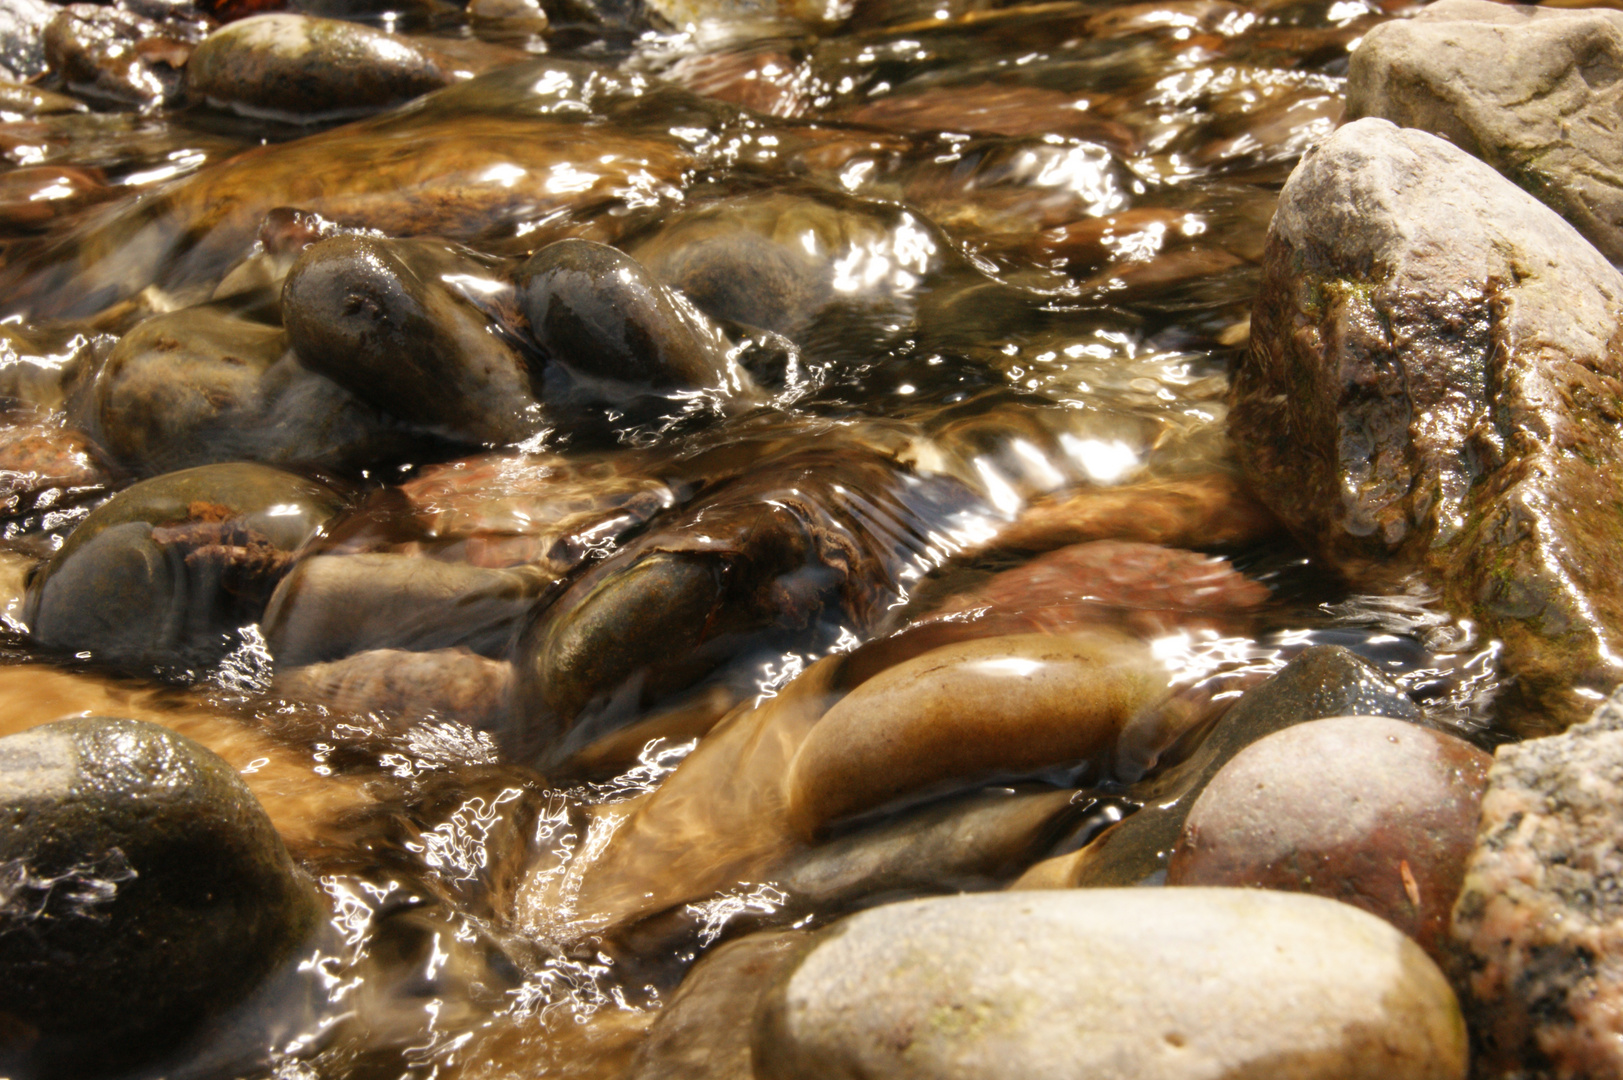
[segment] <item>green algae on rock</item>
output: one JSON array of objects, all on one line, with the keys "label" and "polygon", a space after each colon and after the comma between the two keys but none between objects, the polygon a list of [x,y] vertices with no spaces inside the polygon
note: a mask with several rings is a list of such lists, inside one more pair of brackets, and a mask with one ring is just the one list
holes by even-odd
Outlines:
[{"label": "green algae on rock", "polygon": [[1499,709],[1524,732],[1557,729],[1585,715],[1592,697],[1623,680],[1623,546],[1620,542],[1623,396],[1623,277],[1565,221],[1479,161],[1431,135],[1368,118],[1349,125],[1303,160],[1285,187],[1270,234],[1248,350],[1234,375],[1229,430],[1247,477],[1281,520],[1348,578],[1380,587],[1415,572],[1439,587],[1449,608],[1504,642],[1503,664],[1519,680]]}]

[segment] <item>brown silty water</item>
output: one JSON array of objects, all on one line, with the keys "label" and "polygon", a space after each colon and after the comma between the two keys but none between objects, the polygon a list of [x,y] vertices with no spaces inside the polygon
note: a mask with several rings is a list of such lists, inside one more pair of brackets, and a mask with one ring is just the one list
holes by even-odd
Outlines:
[{"label": "brown silty water", "polygon": [[[469,77],[397,109],[345,122],[242,117],[181,100],[146,110],[9,112],[1,124],[0,389],[8,398],[0,735],[72,714],[149,718],[200,740],[239,769],[326,900],[331,923],[298,969],[254,999],[239,1031],[170,1075],[214,1075],[208,1054],[229,1052],[231,1075],[320,1079],[627,1076],[657,1011],[704,952],[749,929],[811,926],[901,896],[1003,887],[1043,859],[1070,853],[1142,802],[1142,779],[1191,754],[1226,704],[1315,642],[1351,647],[1398,682],[1434,723],[1492,745],[1495,650],[1426,595],[1352,596],[1279,531],[1238,480],[1223,433],[1228,366],[1244,344],[1264,237],[1278,189],[1300,156],[1338,123],[1348,52],[1372,25],[1402,12],[1369,0],[996,5],[975,0],[864,0],[828,13],[557,8],[550,26],[426,5],[350,16],[431,38],[467,62]],[[247,566],[247,534],[165,533],[189,554],[227,551],[231,603],[188,617],[161,656],[142,641],[86,650],[24,603],[26,583],[109,493],[155,475],[235,459],[269,461],[327,485],[337,508],[293,548]],[[522,260],[570,237],[612,244],[677,292],[678,317],[726,361],[720,384],[613,400],[555,363],[522,312]],[[344,235],[436,292],[430,352],[522,359],[536,402],[451,414],[457,373],[362,372],[388,391],[358,403],[302,369],[338,337],[282,317],[283,278],[312,240]],[[903,701],[922,718],[878,767],[840,757],[863,718],[838,704],[862,688],[872,709]],[[941,672],[912,679],[905,665],[947,647],[959,660],[1049,689],[979,701]],[[153,348],[174,354],[167,384],[142,365]],[[175,406],[166,386],[198,386],[204,404]]]}]

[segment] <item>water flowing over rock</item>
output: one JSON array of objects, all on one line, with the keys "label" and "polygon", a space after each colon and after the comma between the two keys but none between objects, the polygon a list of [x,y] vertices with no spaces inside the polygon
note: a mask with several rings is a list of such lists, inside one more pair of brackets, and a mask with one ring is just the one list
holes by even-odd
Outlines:
[{"label": "water flowing over rock", "polygon": [[1623,680],[1623,590],[1615,515],[1593,511],[1618,502],[1623,406],[1622,276],[1553,212],[1475,159],[1433,136],[1368,118],[1349,125],[1302,161],[1286,186],[1269,237],[1249,350],[1235,373],[1229,428],[1247,475],[1279,518],[1353,581],[1391,583],[1414,571],[1440,587],[1446,604],[1504,642],[1503,663],[1519,680],[1515,700],[1500,704],[1525,731],[1558,729],[1584,714],[1584,696]]},{"label": "water flowing over rock", "polygon": [[991,1080],[1015,1075],[1040,1080],[1089,1075],[1175,1080],[1227,1075],[1269,1080],[1453,1080],[1466,1076],[1465,1034],[1453,993],[1423,952],[1385,923],[1355,909],[1316,897],[1247,890],[1100,890],[946,898],[890,905],[838,923],[763,1003],[752,1049],[759,1080],[822,1080],[855,1075],[883,1080]]},{"label": "water flowing over rock", "polygon": [[0,1064],[10,1076],[112,1074],[169,1049],[177,1039],[243,998],[312,934],[318,913],[311,883],[300,877],[265,813],[232,768],[208,749],[164,727],[132,720],[92,717],[58,721],[0,740],[0,966],[0,1017],[33,1032],[33,1040],[5,1039]]},{"label": "water flowing over rock", "polygon": [[1438,135],[1483,160],[1562,215],[1610,259],[1623,258],[1623,150],[1615,136],[1623,76],[1623,13],[1597,8],[1574,10],[1517,7],[1480,0],[1442,0],[1410,18],[1372,28],[1351,58],[1347,91],[1348,118],[1377,117]]}]

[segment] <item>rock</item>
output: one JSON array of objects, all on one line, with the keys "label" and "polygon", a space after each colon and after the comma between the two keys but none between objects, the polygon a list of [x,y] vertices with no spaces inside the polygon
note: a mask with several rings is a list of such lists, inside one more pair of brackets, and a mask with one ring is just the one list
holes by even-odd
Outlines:
[{"label": "rock", "polygon": [[[951,245],[930,223],[897,207],[830,196],[814,199],[793,194],[774,193],[733,198],[680,216],[653,235],[632,245],[628,252],[661,281],[680,290],[706,314],[719,319],[779,333],[805,346],[826,334],[865,334],[862,347],[878,351],[911,323],[915,300],[923,285],[950,262]],[[857,349],[857,342],[840,339],[846,347]]]},{"label": "rock", "polygon": [[665,481],[616,468],[615,463],[541,454],[492,453],[423,468],[395,490],[407,500],[421,529],[431,539],[446,543],[440,554],[458,551],[474,565],[491,566],[536,563],[561,577],[604,550],[612,550],[688,493]]},{"label": "rock", "polygon": [[1404,721],[1373,717],[1342,717],[1312,721],[1280,731],[1248,746],[1223,767],[1194,802],[1168,864],[1168,885],[1244,886],[1312,893],[1349,903],[1387,920],[1444,963],[1450,916],[1475,838],[1482,794],[1492,757],[1463,740]]},{"label": "rock", "polygon": [[901,817],[822,843],[792,860],[773,875],[788,895],[785,913],[826,915],[912,895],[987,889],[1018,874],[1052,846],[1079,815],[1084,799],[1072,790],[1037,790],[996,787],[908,812]]},{"label": "rock", "polygon": [[898,594],[898,575],[927,541],[930,520],[966,495],[955,484],[915,478],[884,453],[828,438],[819,446],[757,460],[753,471],[721,485],[586,571],[554,603],[537,609],[516,644],[515,726],[504,743],[514,757],[548,762],[572,756],[578,749],[635,719],[639,711],[686,692],[706,679],[738,678],[751,687],[758,675],[742,665],[776,659],[787,651],[816,653],[831,646],[845,627],[859,634],[871,628]]},{"label": "rock", "polygon": [[1482,802],[1480,832],[1454,913],[1453,936],[1461,954],[1459,977],[1482,1075],[1614,1076],[1623,1074],[1623,1047],[1618,1042],[1616,1018],[1623,996],[1623,916],[1618,777],[1623,774],[1623,697],[1614,694],[1589,720],[1558,735],[1499,747]]},{"label": "rock", "polygon": [[283,286],[283,318],[292,345],[304,365],[393,416],[459,440],[500,444],[519,441],[538,432],[545,418],[532,392],[528,367],[516,351],[500,337],[486,313],[453,292],[444,279],[451,276],[489,277],[488,269],[471,257],[427,241],[385,240],[367,236],[341,235],[312,244],[298,257]]},{"label": "rock", "polygon": [[30,585],[26,618],[35,642],[48,648],[91,653],[105,662],[148,664],[184,663],[217,655],[232,631],[255,620],[298,549],[343,506],[343,500],[327,486],[268,466],[234,462],[182,471],[139,483],[117,494],[86,517]]},{"label": "rock", "polygon": [[382,714],[409,723],[428,716],[460,720],[477,729],[494,729],[505,715],[513,670],[508,662],[485,658],[463,648],[424,651],[378,649],[357,653],[336,661],[278,670],[272,691],[283,696],[322,704],[344,712]]},{"label": "rock", "polygon": [[518,305],[543,353],[569,373],[560,377],[549,369],[546,396],[549,403],[575,396],[586,402],[620,403],[650,390],[729,389],[748,377],[728,363],[725,340],[685,300],[658,283],[634,260],[609,246],[571,238],[543,248],[523,264],[515,274]]},{"label": "rock", "polygon": [[102,201],[116,196],[117,192],[106,183],[98,170],[49,165],[12,169],[0,175],[0,226],[7,232],[25,233],[53,228],[69,218]]},{"label": "rock", "polygon": [[1247,746],[1275,732],[1306,721],[1345,715],[1372,715],[1416,720],[1421,712],[1403,692],[1356,655],[1338,646],[1320,645],[1303,651],[1268,681],[1244,694],[1216,723],[1188,758],[1130,789],[1131,798],[1144,804],[1140,810],[1106,830],[1080,851],[1040,862],[1016,883],[1018,888],[1136,885],[1164,870],[1193,804],[1212,778]]},{"label": "rock", "polygon": [[80,432],[45,421],[20,424],[0,430],[0,516],[12,516],[75,502],[104,491],[112,479],[98,449]]},{"label": "rock", "polygon": [[1452,990],[1426,954],[1387,924],[1351,907],[1312,896],[1230,889],[1110,890],[940,898],[890,905],[859,914],[832,928],[761,1005],[752,1050],[759,1080],[803,1080],[855,1076],[886,1080],[990,1080],[1014,1075],[1039,1080],[1089,1075],[1155,1080],[1233,1076],[1272,1080],[1460,1080],[1466,1075],[1466,1035]]},{"label": "rock", "polygon": [[283,329],[242,316],[232,305],[219,302],[144,319],[118,342],[96,378],[94,399],[100,434],[116,458],[134,471],[156,473],[225,461],[257,461],[273,464],[299,463],[349,470],[367,465],[401,441],[387,419],[328,378],[305,369],[289,349]]},{"label": "rock", "polygon": [[1139,150],[1133,130],[1125,124],[1095,116],[1077,104],[1087,104],[1086,95],[1032,86],[990,86],[983,83],[969,86],[935,87],[890,94],[849,107],[838,114],[841,120],[906,133],[960,132],[1008,137],[1052,135],[1107,144],[1127,155]]},{"label": "rock", "polygon": [[79,2],[61,9],[44,29],[43,38],[47,63],[71,92],[109,103],[149,111],[171,103],[180,96],[183,68],[200,33],[200,26],[173,20],[156,21],[122,9]]},{"label": "rock", "polygon": [[17,80],[26,80],[45,72],[46,58],[43,36],[46,27],[59,11],[58,6],[43,0],[0,0],[0,64]]},{"label": "rock", "polygon": [[409,555],[364,553],[352,555],[320,555],[301,560],[281,582],[265,609],[263,623],[266,641],[280,664],[297,666],[335,659],[374,649],[436,650],[462,646],[484,654],[504,652],[520,620],[556,579],[528,567],[494,570]]},{"label": "rock", "polygon": [[1244,471],[1265,503],[1335,569],[1369,589],[1417,571],[1440,589],[1445,606],[1505,643],[1501,663],[1516,679],[1499,712],[1524,732],[1563,726],[1582,715],[1592,694],[1623,681],[1623,596],[1613,517],[1592,510],[1615,499],[1623,446],[1616,436],[1623,382],[1623,339],[1615,333],[1623,306],[1623,276],[1554,213],[1475,159],[1433,136],[1367,118],[1342,128],[1299,166],[1286,185],[1270,232],[1249,350],[1234,375],[1229,430]]},{"label": "rock", "polygon": [[[27,117],[53,115],[74,112],[81,113],[87,111],[84,104],[69,96],[24,83],[0,80],[0,113],[12,113]],[[33,7],[27,0],[7,0],[0,3],[0,28],[4,27],[11,12],[23,7]],[[0,29],[0,63],[7,62],[3,51],[7,48],[4,28]],[[41,1],[37,7],[43,12],[48,10],[50,15],[54,15],[54,10]],[[35,43],[39,44],[36,30]]]},{"label": "rock", "polygon": [[1108,631],[1062,635],[1029,634],[990,638],[946,646],[895,666],[866,681],[828,711],[808,735],[791,764],[786,781],[789,821],[808,840],[836,821],[950,785],[992,781],[1091,761],[1094,774],[1109,775],[1109,756],[1122,729],[1141,714],[1164,704],[1172,676],[1141,642]]},{"label": "rock", "polygon": [[1346,105],[1349,118],[1377,117],[1438,135],[1488,164],[1558,212],[1611,260],[1623,259],[1623,151],[1612,136],[1623,77],[1623,13],[1599,8],[1568,10],[1508,6],[1481,0],[1443,0],[1410,19],[1396,20],[1371,28],[1350,58]]},{"label": "rock", "polygon": [[0,963],[7,975],[0,987],[0,1067],[9,1075],[113,1075],[160,1053],[243,998],[307,940],[319,912],[312,885],[300,877],[265,813],[230,765],[202,746],[163,727],[139,721],[89,717],[64,720],[0,739],[0,891]]},{"label": "rock", "polygon": [[410,39],[350,22],[291,14],[267,14],[244,19],[216,30],[198,45],[186,66],[187,92],[215,106],[246,115],[309,122],[362,115],[398,104],[449,84],[456,76],[435,56]]},{"label": "rock", "polygon": [[663,1007],[638,1052],[627,1080],[753,1080],[750,1040],[754,1012],[761,995],[786,968],[800,959],[817,940],[810,932],[793,930],[759,933],[728,942],[710,951],[691,969],[673,996]]}]

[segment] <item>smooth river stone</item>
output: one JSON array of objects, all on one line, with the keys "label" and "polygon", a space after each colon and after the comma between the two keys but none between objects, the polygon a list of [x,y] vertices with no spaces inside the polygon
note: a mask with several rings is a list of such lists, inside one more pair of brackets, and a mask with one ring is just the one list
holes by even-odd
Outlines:
[{"label": "smooth river stone", "polygon": [[1236,889],[1108,890],[940,898],[888,905],[838,923],[761,1005],[752,1047],[757,1080],[949,1080],[1071,1080],[1079,1076],[1164,1080],[1464,1080],[1467,1063],[1467,1036],[1453,992],[1425,953],[1389,925],[1357,909],[1313,896]]},{"label": "smooth river stone", "polygon": [[1168,692],[1172,676],[1143,643],[1123,635],[1099,632],[1067,635],[1021,634],[959,643],[936,649],[877,674],[831,708],[811,731],[791,764],[786,782],[789,820],[797,833],[808,840],[838,820],[878,808],[901,798],[932,793],[948,785],[1026,774],[1056,766],[1072,766],[1095,758],[1103,766],[1124,725],[1159,704]]},{"label": "smooth river stone", "polygon": [[230,765],[204,747],[156,723],[88,716],[61,721],[0,739],[0,849],[5,901],[0,912],[0,1071],[16,1076],[122,1075],[122,1068],[151,1057],[242,998],[308,939],[319,914],[313,884],[300,876],[266,814]]},{"label": "smooth river stone", "polygon": [[509,662],[483,657],[463,647],[423,651],[377,649],[360,652],[335,661],[278,670],[272,689],[277,694],[353,713],[383,714],[407,723],[435,716],[460,720],[477,729],[493,729],[505,715],[512,682],[512,668]]},{"label": "smooth river stone", "polygon": [[195,97],[248,116],[311,120],[360,115],[400,103],[451,83],[457,73],[411,39],[350,22],[291,14],[267,14],[237,21],[213,32],[197,46],[186,66],[187,91]]},{"label": "smooth river stone", "polygon": [[1189,757],[1131,788],[1131,797],[1144,803],[1141,809],[1109,828],[1080,850],[1039,862],[1015,884],[1021,888],[1067,888],[1075,886],[1119,886],[1140,884],[1165,869],[1191,807],[1212,778],[1250,744],[1293,725],[1327,717],[1358,714],[1418,719],[1421,712],[1405,693],[1360,657],[1341,647],[1324,645],[1305,650],[1265,683],[1246,692],[1217,722]]},{"label": "smooth river stone", "polygon": [[1623,442],[1616,437],[1623,390],[1623,275],[1554,212],[1468,154],[1425,132],[1364,118],[1339,129],[1291,173],[1269,232],[1248,350],[1234,372],[1228,428],[1239,461],[1260,498],[1333,569],[1367,592],[1416,574],[1440,592],[1443,606],[1505,644],[1499,662],[1513,678],[1494,705],[1502,721],[1522,735],[1547,733],[1586,718],[1595,700],[1623,679],[1623,518],[1597,509],[1623,500]]},{"label": "smooth river stone", "polygon": [[1459,738],[1403,721],[1383,717],[1356,716],[1321,719],[1272,734],[1244,749],[1213,778],[1191,808],[1168,866],[1167,884],[1247,886],[1317,894],[1348,903],[1388,920],[1442,962],[1452,911],[1475,839],[1481,799],[1492,757]]},{"label": "smooth river stone", "polygon": [[1461,953],[1460,982],[1477,1047],[1480,1076],[1539,1076],[1613,1078],[1623,1075],[1623,1050],[1618,1018],[1623,1012],[1623,865],[1623,693],[1616,693],[1585,722],[1559,735],[1499,747],[1483,799],[1479,836],[1454,913],[1453,938]]}]

